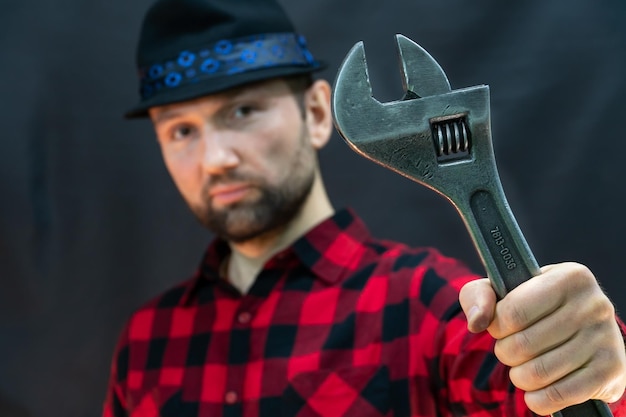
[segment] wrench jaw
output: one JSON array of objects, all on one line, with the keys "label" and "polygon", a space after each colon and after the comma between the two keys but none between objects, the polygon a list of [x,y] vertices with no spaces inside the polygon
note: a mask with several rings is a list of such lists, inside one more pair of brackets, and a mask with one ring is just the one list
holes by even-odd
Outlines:
[{"label": "wrench jaw", "polygon": [[443,94],[452,91],[447,76],[441,67],[427,51],[410,39],[400,34],[396,34],[396,39],[398,54],[400,62],[404,91],[413,93],[419,97],[425,97]]},{"label": "wrench jaw", "polygon": [[[394,104],[398,102],[381,103],[373,97],[364,46],[364,42],[360,41],[353,46],[344,59],[338,71],[333,88],[333,97],[331,102],[335,125],[341,136],[345,138],[349,145],[358,152],[357,142],[367,141],[367,137],[377,137],[385,130],[394,130],[397,126],[396,120],[391,119],[392,126],[387,126],[384,119],[378,119],[386,113],[381,109],[388,104]],[[426,97],[449,93],[451,88],[445,72],[429,53],[416,43],[401,34],[396,34],[396,42],[405,97]],[[374,119],[367,119],[368,115],[376,115]],[[362,134],[365,128],[368,134]],[[396,110],[389,110],[390,114]]]},{"label": "wrench jaw", "polygon": [[[335,126],[340,134],[353,149],[358,152],[357,143],[363,140],[363,130],[368,127],[362,125],[362,114],[378,113],[381,105],[372,95],[372,90],[369,77],[363,42],[361,41],[353,46],[344,59],[337,74],[333,89],[331,104]],[[354,141],[347,138],[355,138]]]}]

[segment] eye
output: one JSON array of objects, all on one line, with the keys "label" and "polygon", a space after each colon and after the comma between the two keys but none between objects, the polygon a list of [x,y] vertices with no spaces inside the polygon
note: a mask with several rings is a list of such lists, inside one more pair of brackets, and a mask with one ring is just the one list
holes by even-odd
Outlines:
[{"label": "eye", "polygon": [[225,128],[239,130],[251,128],[264,119],[262,116],[269,108],[263,97],[259,98],[255,96],[249,97],[252,94],[248,94],[240,97],[235,97],[226,101],[215,116],[214,120]]},{"label": "eye", "polygon": [[169,136],[171,140],[176,141],[181,141],[196,137],[198,132],[197,128],[192,125],[188,124],[179,124],[174,126],[170,129]]},{"label": "eye", "polygon": [[256,107],[252,105],[248,104],[244,105],[241,105],[234,108],[232,114],[232,118],[236,120],[239,120],[244,119],[249,117],[256,111]]}]

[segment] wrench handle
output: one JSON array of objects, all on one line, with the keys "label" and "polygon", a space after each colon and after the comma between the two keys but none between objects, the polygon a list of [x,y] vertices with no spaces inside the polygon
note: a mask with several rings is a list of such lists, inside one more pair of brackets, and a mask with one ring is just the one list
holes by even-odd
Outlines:
[{"label": "wrench handle", "polygon": [[594,416],[607,417],[614,417],[608,405],[602,401],[596,400],[589,400],[584,403],[568,407],[551,415],[554,417],[590,417]]},{"label": "wrench handle", "polygon": [[[504,197],[503,191],[495,194],[498,198],[494,198],[494,194],[484,190],[479,190],[470,196],[470,203],[472,219],[466,218],[466,222],[487,269],[488,275],[500,298],[525,281],[540,273],[540,269]],[[613,415],[607,404],[598,400],[589,400],[584,403],[568,407],[551,415],[555,417],[612,417]]]},{"label": "wrench handle", "polygon": [[494,193],[484,190],[479,190],[470,195],[470,206],[473,217],[468,223],[470,231],[481,255],[489,276],[501,299],[510,291],[519,285],[540,273],[540,268],[505,200],[503,192]]}]

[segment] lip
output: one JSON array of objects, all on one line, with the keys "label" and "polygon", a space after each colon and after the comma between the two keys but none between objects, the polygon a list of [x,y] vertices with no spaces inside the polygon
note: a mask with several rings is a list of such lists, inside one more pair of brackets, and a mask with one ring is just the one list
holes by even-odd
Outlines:
[{"label": "lip", "polygon": [[218,185],[214,186],[210,189],[209,194],[214,203],[221,205],[225,205],[234,203],[243,199],[249,191],[251,187],[245,184],[238,184],[234,185],[228,184],[230,185]]}]

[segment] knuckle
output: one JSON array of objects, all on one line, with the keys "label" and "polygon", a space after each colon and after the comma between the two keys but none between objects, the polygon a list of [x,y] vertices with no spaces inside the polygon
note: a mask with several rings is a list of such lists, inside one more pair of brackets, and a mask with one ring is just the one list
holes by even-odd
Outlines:
[{"label": "knuckle", "polygon": [[614,389],[610,390],[607,394],[607,400],[605,400],[609,403],[613,403],[618,401],[623,398],[626,394],[626,388],[622,384],[619,388],[617,385]]},{"label": "knuckle", "polygon": [[561,404],[565,401],[566,395],[560,388],[554,385],[550,385],[544,389],[545,395],[549,402],[556,405]]},{"label": "knuckle", "polygon": [[603,390],[598,397],[605,400],[609,403],[616,402],[620,400],[626,393],[626,388],[623,382],[616,378],[609,384],[603,384]]},{"label": "knuckle", "polygon": [[596,282],[595,277],[590,269],[584,265],[579,263],[571,262],[565,264],[570,268],[572,272],[572,276],[574,276],[578,279],[580,283],[587,284]]},{"label": "knuckle", "polygon": [[595,291],[593,290],[593,295],[585,294],[586,300],[584,305],[586,305],[586,313],[592,318],[598,321],[615,321],[615,316],[616,312],[614,306],[607,296],[602,291],[599,287]]},{"label": "knuckle", "polygon": [[586,266],[580,263],[573,262],[568,264],[572,266],[572,267],[577,273],[579,275],[588,278],[594,278],[593,274],[590,269]]},{"label": "knuckle", "polygon": [[614,305],[610,301],[607,297],[603,295],[604,296],[600,297],[594,305],[595,312],[594,312],[596,316],[599,320],[606,321],[614,322],[616,313]]},{"label": "knuckle", "polygon": [[511,381],[516,387],[525,391],[535,391],[544,388],[550,381],[549,371],[542,360],[534,360],[519,366],[512,367],[509,373],[510,379]]},{"label": "knuckle", "polygon": [[604,399],[608,402],[613,402],[618,400],[624,395],[626,386],[626,367],[622,358],[616,359],[614,352],[607,349],[601,349],[596,352],[595,359],[596,374],[593,377],[594,385],[599,388],[599,393],[596,398]]},{"label": "knuckle", "polygon": [[507,326],[509,329],[514,331],[525,327],[529,319],[527,313],[521,305],[514,303],[511,304],[510,303],[506,312],[506,318]]},{"label": "knuckle", "polygon": [[494,348],[494,353],[500,362],[509,366],[519,366],[532,357],[532,343],[524,332],[520,332],[496,341]]},{"label": "knuckle", "polygon": [[[586,319],[581,329],[586,334],[589,341],[599,349],[620,349],[621,345],[622,339],[615,317],[615,311],[613,305],[609,303],[601,303],[601,305],[597,305],[593,308],[592,312],[586,315]],[[601,351],[596,353],[602,353]]]},{"label": "knuckle", "polygon": [[572,262],[563,264],[566,269],[564,269],[564,273],[559,276],[559,280],[566,281],[568,288],[573,291],[578,291],[587,289],[597,285],[596,279],[591,270],[584,265],[577,263],[570,263]]},{"label": "knuckle", "polygon": [[533,350],[532,349],[533,343],[529,338],[527,332],[522,331],[515,334],[511,336],[511,355],[518,358],[523,359],[529,358],[532,354]]},{"label": "knuckle", "polygon": [[540,359],[533,361],[531,368],[531,373],[530,377],[537,383],[541,383],[545,381],[549,380],[550,374],[546,366],[544,361]]}]

